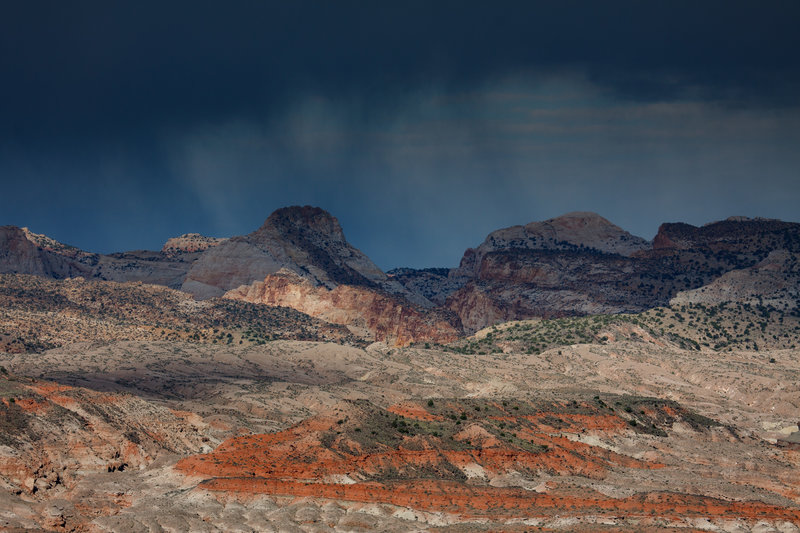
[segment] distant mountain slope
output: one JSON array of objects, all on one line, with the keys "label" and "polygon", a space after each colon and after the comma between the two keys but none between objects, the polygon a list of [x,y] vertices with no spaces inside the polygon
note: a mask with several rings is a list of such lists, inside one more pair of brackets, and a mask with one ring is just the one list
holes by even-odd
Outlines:
[{"label": "distant mountain slope", "polygon": [[181,288],[200,298],[220,296],[227,291],[263,278],[285,267],[315,284],[332,288],[340,284],[356,285],[376,288],[387,282],[387,277],[367,256],[349,244],[337,219],[322,209],[308,206],[302,207],[295,206],[276,210],[259,229],[245,236],[233,237],[227,241],[205,251],[197,262],[193,264]]},{"label": "distant mountain slope", "polygon": [[[338,219],[318,207],[294,206],[275,210],[258,230],[246,235],[221,240],[190,233],[168,240],[161,251],[135,251],[104,255],[85,252],[23,228],[0,226],[0,273],[20,273],[60,279],[78,276],[93,280],[146,282],[180,289],[200,299],[225,296],[270,305],[291,305],[301,311],[318,312],[323,301],[327,310],[317,316],[357,328],[371,322],[370,336],[414,339],[432,323],[442,323],[441,338],[451,337],[450,327],[471,332],[507,320],[607,313],[636,312],[665,305],[680,294],[689,301],[719,303],[728,297],[756,301],[758,297],[783,298],[787,310],[797,296],[795,274],[787,261],[775,261],[774,253],[800,254],[800,224],[767,219],[736,217],[698,227],[683,223],[663,223],[652,243],[631,234],[595,213],[575,212],[544,221],[500,229],[489,234],[479,246],[466,250],[457,269],[395,269],[388,275],[347,241]],[[281,271],[292,273],[290,288]],[[768,266],[755,267],[772,256]],[[707,290],[688,293],[712,283]]]},{"label": "distant mountain slope", "polygon": [[768,305],[777,309],[792,310],[800,304],[800,254],[789,252],[781,248],[770,253],[768,257],[751,267],[729,271],[707,285],[694,290],[680,292],[669,302],[674,305],[687,304],[701,304],[714,305],[726,302],[737,302],[755,305]]},{"label": "distant mountain slope", "polygon": [[326,340],[355,343],[359,341],[343,327],[327,323],[285,307],[269,307],[228,300],[195,301],[190,295],[169,288],[137,283],[91,282],[81,279],[55,280],[29,275],[0,274],[0,352],[33,352],[76,342],[126,340],[184,340],[206,344],[261,343],[275,339]]},{"label": "distant mountain slope", "polygon": [[522,250],[588,251],[629,256],[635,252],[648,249],[650,244],[644,239],[631,234],[595,213],[583,212],[572,212],[559,217],[540,222],[532,222],[524,226],[514,226],[497,230],[489,234],[480,246],[466,251],[459,267],[459,274],[468,276],[476,274],[481,265],[483,257],[490,253],[512,249]]},{"label": "distant mountain slope", "polygon": [[424,311],[434,305],[425,298],[406,289],[402,284],[386,275],[363,253],[348,243],[337,219],[320,208],[295,206],[276,210],[258,230],[244,236],[232,238],[206,250],[192,266],[181,288],[201,299],[218,296],[260,304],[286,306],[336,324],[346,325],[368,338],[402,344],[423,340],[449,342],[460,334],[460,324],[452,324],[438,313]]},{"label": "distant mountain slope", "polygon": [[[466,331],[475,331],[488,325],[514,319],[642,311],[666,304],[680,292],[699,288],[734,270],[753,267],[775,250],[785,250],[791,254],[800,252],[800,224],[763,219],[732,218],[698,227],[680,223],[663,224],[652,244],[621,229],[600,216],[590,213],[571,213],[555,219],[502,229],[491,233],[479,247],[466,251],[459,267],[444,274],[435,270],[415,271],[406,269],[398,272],[396,278],[412,290],[457,313]],[[772,266],[771,273],[782,276],[782,267]],[[762,284],[757,291],[769,289]]]},{"label": "distant mountain slope", "polygon": [[225,298],[275,306],[286,306],[331,323],[346,325],[364,337],[397,345],[428,341],[440,343],[453,342],[461,333],[460,323],[452,314],[437,310],[426,310],[409,304],[405,299],[367,287],[354,285],[339,285],[332,289],[320,285],[316,286],[306,279],[287,269],[282,269],[277,273],[266,276],[264,280],[241,286],[226,293]]},{"label": "distant mountain slope", "polygon": [[[61,244],[49,238],[45,242],[45,236],[33,234],[26,229],[13,226],[0,226],[0,273],[17,273],[56,278],[61,278],[89,274],[97,260],[91,253],[84,257],[76,257],[72,250],[62,244],[57,252],[53,246],[48,246],[51,242]],[[59,253],[67,249],[70,253]]]},{"label": "distant mountain slope", "polygon": [[227,239],[209,237],[196,233],[189,233],[168,239],[162,247],[161,252],[167,255],[175,255],[187,253],[200,252],[212,247],[216,246],[226,241]]},{"label": "distant mountain slope", "polygon": [[800,224],[773,219],[738,217],[731,217],[725,220],[714,222],[698,227],[683,223],[663,223],[653,241],[653,249],[658,251],[701,250],[719,254],[730,261],[735,261],[731,254],[738,254],[738,267],[751,266],[755,261],[764,259],[769,252],[776,249],[785,249],[792,252],[800,252]]},{"label": "distant mountain slope", "polygon": [[103,255],[84,251],[72,246],[66,245],[44,235],[34,233],[27,229],[14,226],[1,226],[0,231],[0,273],[17,274],[27,274],[58,279],[73,277],[118,282],[137,281],[167,286],[176,289],[180,287],[193,261],[200,256],[196,253],[166,253],[154,251],[133,251]]}]

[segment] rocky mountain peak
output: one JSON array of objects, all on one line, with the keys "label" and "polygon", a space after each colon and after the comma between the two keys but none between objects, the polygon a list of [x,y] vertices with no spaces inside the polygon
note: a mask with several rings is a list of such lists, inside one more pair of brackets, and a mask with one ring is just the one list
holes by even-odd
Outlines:
[{"label": "rocky mountain peak", "polygon": [[648,248],[650,244],[646,240],[633,235],[596,213],[590,212],[572,212],[540,222],[531,222],[525,226],[525,230],[528,235],[557,244],[566,243],[576,246],[594,249],[604,252],[625,255]]},{"label": "rocky mountain peak", "polygon": [[[574,211],[543,221],[554,226],[573,229],[577,229],[589,226],[616,226],[608,220],[597,213],[581,211]],[[542,224],[540,222],[533,222],[528,225]]]},{"label": "rocky mountain peak", "polygon": [[[340,284],[367,286],[374,286],[388,283],[386,276],[369,258],[346,241],[341,226],[336,218],[321,208],[309,206],[292,206],[274,211],[259,229],[245,236],[233,237],[226,242],[205,251],[191,269],[182,288],[200,298],[220,296],[226,291],[261,280],[285,267],[317,285],[332,288]],[[398,283],[397,290],[404,290]]]},{"label": "rocky mountain peak", "polygon": [[723,250],[739,253],[753,253],[761,261],[771,250],[784,248],[792,252],[800,252],[800,224],[773,219],[762,218],[730,217],[728,219],[709,223],[699,227],[684,223],[665,223],[661,225],[653,242],[653,248],[657,250],[675,250],[712,249],[716,252]]},{"label": "rocky mountain peak", "polygon": [[312,206],[291,206],[276,210],[270,215],[262,226],[250,236],[257,236],[263,234],[277,234],[283,237],[301,237],[315,241],[321,241],[329,243],[340,242],[345,242],[345,237],[341,226],[337,218],[321,208]]},{"label": "rocky mountain peak", "polygon": [[651,243],[640,237],[634,236],[596,213],[588,212],[573,212],[543,221],[530,222],[524,226],[518,225],[497,230],[489,234],[481,245],[476,248],[467,250],[454,276],[460,278],[469,278],[478,274],[483,258],[490,254],[500,252],[561,251],[598,251],[603,253],[629,256],[636,252],[648,249]]}]

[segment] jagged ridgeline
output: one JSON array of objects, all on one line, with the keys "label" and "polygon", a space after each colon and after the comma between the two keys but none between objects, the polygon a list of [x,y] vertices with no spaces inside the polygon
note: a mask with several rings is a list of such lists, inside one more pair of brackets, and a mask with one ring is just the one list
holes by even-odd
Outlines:
[{"label": "jagged ridgeline", "polygon": [[[9,226],[0,227],[0,272],[31,275],[56,280],[79,277],[93,281],[139,282],[166,286],[191,295],[198,301],[215,299],[236,300],[264,306],[288,307],[332,325],[344,326],[356,337],[399,345],[420,342],[446,344],[489,326],[515,320],[610,314],[633,314],[671,305],[716,306],[728,302],[793,315],[800,299],[800,224],[774,220],[737,217],[699,227],[681,223],[663,224],[652,242],[633,235],[595,213],[576,212],[545,221],[501,229],[490,234],[478,247],[468,249],[457,268],[403,269],[383,273],[366,255],[348,242],[337,219],[320,208],[294,206],[273,212],[260,228],[247,235],[218,239],[192,233],[169,239],[160,251],[134,251],[103,255],[82,251],[26,229]],[[757,336],[743,334],[743,329],[721,339],[706,333],[687,333],[686,338],[713,347],[758,344]],[[538,350],[549,343],[537,341]]]}]

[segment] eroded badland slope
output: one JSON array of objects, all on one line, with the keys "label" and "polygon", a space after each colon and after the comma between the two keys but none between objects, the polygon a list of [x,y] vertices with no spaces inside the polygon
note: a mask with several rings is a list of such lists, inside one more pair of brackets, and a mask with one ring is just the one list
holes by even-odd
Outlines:
[{"label": "eroded badland slope", "polygon": [[[170,449],[111,472],[102,460],[65,484],[41,487],[34,494],[18,482],[1,505],[6,526],[44,525],[37,513],[47,505],[50,519],[64,517],[65,528],[101,531],[174,529],[224,531],[236,529],[363,530],[468,529],[479,531],[548,529],[637,531],[673,528],[738,531],[767,530],[796,531],[800,511],[799,452],[791,443],[800,399],[800,367],[792,349],[765,352],[685,349],[665,336],[638,337],[565,345],[532,354],[518,352],[465,354],[437,349],[341,346],[327,343],[276,341],[261,345],[201,345],[173,342],[131,342],[69,346],[34,355],[23,354],[3,356],[3,365],[16,375],[34,377],[38,386],[71,391],[97,390],[123,404],[135,394],[159,413],[176,413],[171,439],[189,432],[197,449]],[[114,410],[115,423],[136,428],[137,418],[122,408]],[[89,514],[75,503],[90,496],[97,503]],[[55,434],[67,449],[77,438]],[[5,454],[18,454],[18,447],[3,448]],[[36,386],[20,376],[25,387]]]},{"label": "eroded badland slope", "polygon": [[337,219],[319,208],[295,207],[276,211],[252,234],[221,240],[190,234],[169,240],[162,251],[93,255],[22,228],[0,227],[0,301],[0,529],[12,531],[649,531],[800,532],[800,310],[798,306],[800,225],[772,220],[736,218],[706,225],[664,224],[650,243],[589,212],[494,231],[454,269],[400,269],[387,275],[346,240]]}]

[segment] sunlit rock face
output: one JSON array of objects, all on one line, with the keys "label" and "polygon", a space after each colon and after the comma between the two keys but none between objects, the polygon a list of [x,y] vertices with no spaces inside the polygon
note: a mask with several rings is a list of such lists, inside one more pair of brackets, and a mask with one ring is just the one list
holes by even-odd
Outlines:
[{"label": "sunlit rock face", "polygon": [[283,268],[290,270],[315,284],[331,288],[341,284],[375,287],[387,282],[387,277],[367,256],[348,243],[337,219],[322,209],[307,206],[285,208],[275,211],[258,230],[244,236],[236,237],[207,250],[192,267],[187,276],[182,288],[200,298],[220,296],[227,291],[258,280]]}]

